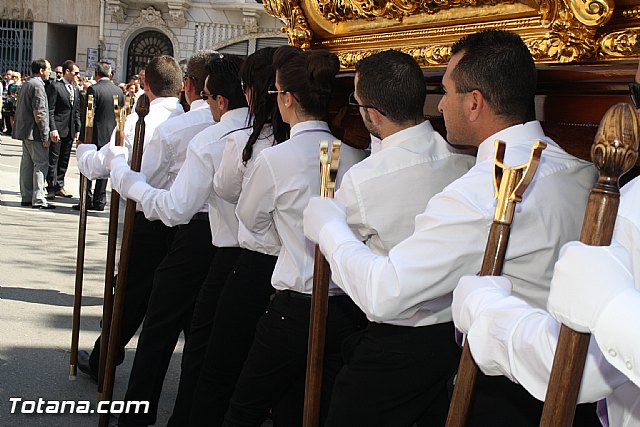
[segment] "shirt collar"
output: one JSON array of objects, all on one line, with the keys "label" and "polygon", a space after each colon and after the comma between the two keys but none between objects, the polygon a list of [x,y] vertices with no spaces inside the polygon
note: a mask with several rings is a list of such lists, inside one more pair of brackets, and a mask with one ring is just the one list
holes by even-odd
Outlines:
[{"label": "shirt collar", "polygon": [[476,165],[488,159],[493,159],[495,150],[495,140],[501,140],[507,143],[507,146],[524,145],[531,145],[533,141],[541,139],[547,140],[539,121],[535,120],[522,124],[515,125],[502,130],[492,135],[483,141],[479,146],[476,161]]},{"label": "shirt collar", "polygon": [[230,110],[224,113],[221,117],[220,122],[230,120],[244,120],[248,115],[248,111],[249,113],[248,107],[242,107],[236,109]]},{"label": "shirt collar", "polygon": [[190,106],[190,111],[200,110],[201,109],[205,108],[209,108],[209,107],[206,101],[200,99],[196,99],[198,100],[193,101]]},{"label": "shirt collar", "polygon": [[156,105],[160,106],[160,105],[169,107],[173,106],[177,103],[179,103],[179,99],[176,97],[158,97],[151,101],[150,106],[156,106]]},{"label": "shirt collar", "polygon": [[112,80],[108,77],[102,77],[97,80],[99,81],[108,80]]},{"label": "shirt collar", "polygon": [[432,126],[428,120],[426,120],[419,124],[399,131],[385,138],[381,141],[381,145],[378,151],[397,146],[408,140],[416,138],[422,138],[425,134],[429,134],[434,131]]},{"label": "shirt collar", "polygon": [[290,130],[290,138],[292,138],[298,134],[304,131],[311,130],[325,130],[330,133],[329,127],[327,123],[323,121],[310,120],[308,121],[300,122],[293,126]]}]

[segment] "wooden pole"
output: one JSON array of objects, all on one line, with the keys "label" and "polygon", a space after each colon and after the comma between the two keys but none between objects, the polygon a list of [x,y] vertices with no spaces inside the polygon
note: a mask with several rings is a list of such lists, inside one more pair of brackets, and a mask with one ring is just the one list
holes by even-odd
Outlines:
[{"label": "wooden pole", "polygon": [[[112,397],[115,372],[115,367],[120,337],[120,326],[123,306],[126,290],[126,281],[130,259],[130,252],[132,245],[133,229],[136,210],[136,202],[132,200],[127,200],[124,220],[122,244],[114,299],[113,314],[104,376],[103,387],[99,400],[110,401]],[[131,158],[131,170],[140,171],[145,133],[144,119],[149,111],[149,98],[144,94],[137,99],[136,112],[139,117],[136,124],[133,151]],[[107,427],[109,414],[103,412],[99,419],[99,427]]]},{"label": "wooden pole", "polygon": [[[580,241],[588,245],[597,246],[607,246],[611,243],[619,202],[619,177],[632,168],[636,161],[638,153],[638,119],[635,111],[629,104],[619,103],[610,108],[605,114],[601,122],[591,150],[592,159],[599,172],[599,178],[590,193],[583,222]],[[576,332],[562,324],[560,332],[541,419],[540,426],[572,426],[580,386],[590,338],[589,334]]]},{"label": "wooden pole", "polygon": [[[496,152],[494,164],[494,182],[497,189],[497,204],[494,216],[494,220],[490,228],[481,269],[480,276],[501,274],[510,235],[510,229],[515,211],[516,203],[520,202],[525,191],[532,180],[539,164],[541,152],[546,148],[546,144],[540,141],[536,142],[533,147],[531,157],[527,164],[513,168],[506,167],[503,162],[506,146],[502,141],[496,141]],[[465,342],[460,362],[451,404],[449,410],[446,427],[462,427],[467,424],[473,392],[478,373],[478,368],[473,359],[470,351],[468,342]]]},{"label": "wooden pole", "polygon": [[[117,244],[117,240],[120,198],[118,193],[112,189],[110,199],[110,207],[107,250],[103,297],[103,312],[101,326],[100,350],[98,376],[98,392],[102,392],[103,381],[110,336],[114,294],[115,263]],[[124,146],[124,124],[127,112],[126,108],[121,108],[118,95],[113,95],[114,110],[116,121],[116,129],[115,142],[117,146]]]},{"label": "wooden pole", "polygon": [[[75,281],[74,302],[72,318],[72,334],[70,354],[70,360],[69,379],[75,379],[77,372],[78,351],[82,294],[86,237],[87,212],[86,207],[88,188],[88,179],[83,175],[81,175],[80,187],[79,216],[79,224],[77,246],[76,271]],[[93,139],[93,122],[94,116],[93,99],[93,95],[88,95],[85,124],[84,143],[92,144]]]},{"label": "wooden pole", "polygon": [[[318,244],[315,248],[313,286],[310,314],[310,320],[305,389],[303,420],[303,427],[318,427],[320,420],[320,411],[324,350],[325,346],[326,324],[329,297],[330,267],[320,250]],[[331,157],[329,162],[328,149],[328,141],[321,142],[320,151],[320,196],[324,198],[333,198],[340,156],[340,141],[336,140],[332,143]]]}]

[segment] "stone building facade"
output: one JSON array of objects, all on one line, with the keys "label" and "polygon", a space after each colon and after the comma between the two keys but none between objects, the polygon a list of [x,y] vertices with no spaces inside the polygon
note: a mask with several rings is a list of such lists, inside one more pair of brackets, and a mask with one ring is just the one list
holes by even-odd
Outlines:
[{"label": "stone building facade", "polygon": [[50,0],[38,2],[34,0],[3,0],[0,4],[0,71],[9,68],[25,71],[33,58],[46,57],[54,66],[70,58],[75,59],[81,70],[91,74],[93,63],[99,59],[109,61],[115,69],[115,81],[126,81],[152,57],[159,54],[170,54],[178,60],[189,58],[193,52],[202,49],[212,49],[246,56],[261,47],[286,44],[286,36],[280,32],[281,22],[266,13],[262,5],[253,0],[173,0],[169,1],[149,0]]}]

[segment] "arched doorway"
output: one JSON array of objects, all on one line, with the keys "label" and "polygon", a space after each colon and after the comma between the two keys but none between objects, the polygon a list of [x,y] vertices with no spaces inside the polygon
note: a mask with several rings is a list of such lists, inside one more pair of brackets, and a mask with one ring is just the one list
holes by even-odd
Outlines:
[{"label": "arched doorway", "polygon": [[128,80],[142,68],[154,57],[161,55],[169,55],[173,56],[173,46],[169,38],[161,32],[150,30],[138,34],[131,42],[128,49],[127,59],[126,78]]}]

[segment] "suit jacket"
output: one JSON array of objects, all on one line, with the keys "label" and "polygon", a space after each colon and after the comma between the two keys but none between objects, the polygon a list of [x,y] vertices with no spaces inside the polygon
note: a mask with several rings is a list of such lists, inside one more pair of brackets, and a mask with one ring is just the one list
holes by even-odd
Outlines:
[{"label": "suit jacket", "polygon": [[75,133],[80,131],[81,127],[81,123],[79,114],[80,94],[76,85],[72,84],[74,95],[73,103],[71,103],[70,95],[66,87],[66,82],[63,78],[63,81],[50,83],[46,89],[49,106],[49,115],[50,131],[57,130],[60,138],[73,137]]},{"label": "suit jacket", "polygon": [[49,140],[49,112],[48,101],[43,81],[41,77],[33,76],[23,84],[18,96],[13,129],[13,138],[21,140],[31,140],[43,142]]},{"label": "suit jacket", "polygon": [[[100,80],[87,89],[85,97],[88,101],[88,95],[93,95],[94,99],[93,106],[94,104],[93,143],[99,147],[106,145],[110,140],[113,131],[116,125],[116,119],[114,109],[113,96],[117,94],[119,101],[119,105],[124,107],[124,98],[122,90],[109,80]],[[84,125],[81,131],[80,141],[84,141]],[[86,107],[83,111],[83,120],[86,116]]]}]

